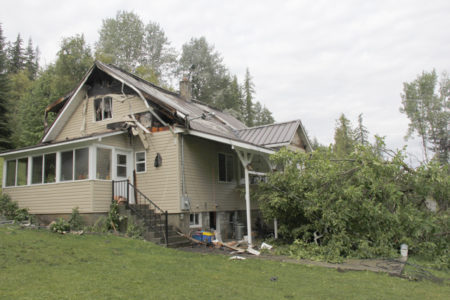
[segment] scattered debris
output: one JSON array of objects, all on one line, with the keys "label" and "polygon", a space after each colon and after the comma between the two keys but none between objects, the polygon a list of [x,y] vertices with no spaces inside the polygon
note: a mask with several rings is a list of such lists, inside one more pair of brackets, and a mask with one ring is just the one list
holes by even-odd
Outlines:
[{"label": "scattered debris", "polygon": [[271,277],[270,280],[271,281],[273,282],[278,280],[278,277],[274,276],[275,277]]},{"label": "scattered debris", "polygon": [[246,258],[241,256],[233,256],[228,259],[230,260],[246,260]]},{"label": "scattered debris", "polygon": [[258,256],[260,255],[260,251],[258,251],[250,247],[248,247],[246,251],[251,254]]},{"label": "scattered debris", "polygon": [[82,230],[78,231],[70,231],[71,234],[76,235],[80,235],[84,234],[84,231]]},{"label": "scattered debris", "polygon": [[268,244],[264,242],[263,242],[260,247],[260,249],[266,249],[270,250],[274,247],[273,246]]}]

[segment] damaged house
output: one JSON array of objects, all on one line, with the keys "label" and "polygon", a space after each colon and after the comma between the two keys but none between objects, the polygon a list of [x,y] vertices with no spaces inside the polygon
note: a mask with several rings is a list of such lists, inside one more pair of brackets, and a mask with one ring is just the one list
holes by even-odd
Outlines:
[{"label": "damaged house", "polygon": [[48,106],[45,113],[57,113],[56,120],[46,130],[40,144],[33,146],[1,153],[4,158],[3,191],[43,222],[48,222],[58,217],[70,214],[76,206],[84,217],[92,222],[101,215],[106,215],[112,201],[120,201],[146,218],[153,218],[156,223],[161,222],[186,233],[197,228],[213,228],[225,238],[240,237],[246,226],[249,233],[255,225],[257,205],[250,199],[249,186],[257,181],[258,177],[272,170],[268,156],[281,147],[287,147],[293,150],[310,152],[311,148],[300,120],[249,128],[229,114],[222,112],[191,98],[189,81],[180,81],[180,92],[176,93],[165,90],[112,65],[107,65],[97,61],[86,74],[80,83],[71,93]]}]

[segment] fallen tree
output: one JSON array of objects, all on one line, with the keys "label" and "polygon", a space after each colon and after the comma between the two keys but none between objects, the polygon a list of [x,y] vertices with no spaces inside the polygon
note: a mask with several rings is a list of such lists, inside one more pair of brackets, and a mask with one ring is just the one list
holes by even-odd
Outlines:
[{"label": "fallen tree", "polygon": [[344,257],[354,257],[365,258],[398,256],[399,246],[403,243],[409,244],[410,252],[432,259],[443,267],[448,267],[449,245],[449,224],[448,203],[450,196],[449,172],[448,165],[443,166],[433,163],[414,168],[409,167],[404,161],[405,157],[401,151],[389,153],[389,158],[383,157],[370,146],[360,146],[347,159],[336,159],[331,149],[320,149],[312,153],[293,152],[282,150],[272,156],[272,160],[277,166],[282,166],[282,171],[271,173],[266,183],[261,184],[255,195],[258,199],[265,218],[269,220],[277,218],[279,226],[279,233],[285,241],[291,244],[290,250],[294,255],[304,258],[337,261]]}]

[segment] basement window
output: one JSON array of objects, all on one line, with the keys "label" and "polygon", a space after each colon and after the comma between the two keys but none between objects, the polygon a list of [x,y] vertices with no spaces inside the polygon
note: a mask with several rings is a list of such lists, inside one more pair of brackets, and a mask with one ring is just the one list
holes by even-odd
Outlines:
[{"label": "basement window", "polygon": [[136,152],[135,156],[136,168],[136,172],[138,173],[142,173],[146,172],[146,153],[144,152]]},{"label": "basement window", "polygon": [[218,164],[219,178],[219,182],[232,182],[234,178],[234,170],[233,165],[234,167],[233,156],[229,154],[218,153]]},{"label": "basement window", "polygon": [[193,228],[197,227],[201,227],[201,214],[199,213],[191,213],[190,216],[190,227]]},{"label": "basement window", "polygon": [[112,98],[110,97],[106,97],[102,98],[98,98],[94,99],[94,103],[95,119],[96,121],[100,121],[113,118],[112,117]]}]

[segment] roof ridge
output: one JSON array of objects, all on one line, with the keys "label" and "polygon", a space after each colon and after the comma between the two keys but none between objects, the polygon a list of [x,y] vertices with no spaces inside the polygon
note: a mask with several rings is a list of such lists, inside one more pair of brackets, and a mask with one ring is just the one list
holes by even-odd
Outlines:
[{"label": "roof ridge", "polygon": [[113,68],[121,72],[125,73],[130,76],[137,80],[146,84],[152,87],[157,89],[162,92],[175,96],[179,97],[180,96],[178,93],[170,91],[166,89],[148,81],[136,75],[117,66],[112,64],[106,64],[98,60],[96,60],[95,63],[99,63],[104,66]]},{"label": "roof ridge", "polygon": [[284,124],[289,123],[295,123],[293,122],[301,123],[300,119],[295,119],[295,120],[280,122],[270,124],[260,125],[243,129],[238,130],[238,131],[242,131],[254,129],[265,127],[271,126]]}]

